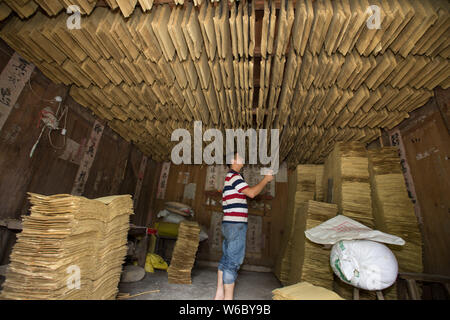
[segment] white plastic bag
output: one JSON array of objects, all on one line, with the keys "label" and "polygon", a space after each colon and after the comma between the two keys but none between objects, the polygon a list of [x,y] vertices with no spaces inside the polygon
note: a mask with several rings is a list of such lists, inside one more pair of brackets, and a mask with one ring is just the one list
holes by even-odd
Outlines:
[{"label": "white plastic bag", "polygon": [[171,213],[168,214],[168,215],[164,217],[162,221],[167,222],[178,224],[183,221],[187,219],[186,218],[177,214]]},{"label": "white plastic bag", "polygon": [[162,217],[162,221],[164,222],[168,222],[178,224],[182,221],[187,219],[185,217],[175,213],[173,213],[165,209],[163,210],[161,210],[157,215],[158,219]]},{"label": "white plastic bag", "polygon": [[391,286],[396,280],[398,272],[398,264],[394,255],[390,249],[381,243],[365,240],[356,240],[348,241],[344,240],[337,243],[332,247],[330,258],[330,264],[335,274],[343,281],[358,288],[371,291],[382,290]]},{"label": "white plastic bag", "polygon": [[342,215],[337,215],[337,216],[326,221],[318,226],[305,231],[305,234],[308,239],[315,243],[322,244],[334,244],[341,240],[369,240],[398,245],[404,245],[405,241],[401,238],[397,236],[388,234],[377,230],[373,230],[366,226],[354,220]]}]

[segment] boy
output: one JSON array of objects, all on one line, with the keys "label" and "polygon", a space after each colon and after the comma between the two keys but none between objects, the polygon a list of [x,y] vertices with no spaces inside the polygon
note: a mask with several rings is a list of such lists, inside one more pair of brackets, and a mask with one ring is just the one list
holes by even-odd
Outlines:
[{"label": "boy", "polygon": [[219,263],[218,272],[218,280],[215,300],[233,300],[234,288],[237,272],[243,262],[245,255],[248,209],[246,197],[254,198],[261,192],[268,182],[274,179],[272,175],[267,175],[256,185],[250,188],[244,180],[239,172],[243,166],[243,159],[236,152],[230,166],[230,169],[226,176],[223,191],[223,197],[222,202],[224,215],[222,223],[222,231],[224,238],[222,248],[222,257]]}]

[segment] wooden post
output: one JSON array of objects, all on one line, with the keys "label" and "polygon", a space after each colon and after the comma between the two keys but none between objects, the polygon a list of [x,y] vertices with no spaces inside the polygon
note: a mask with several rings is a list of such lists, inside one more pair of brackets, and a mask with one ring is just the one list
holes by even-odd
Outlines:
[{"label": "wooden post", "polygon": [[378,300],[385,300],[383,295],[381,291],[376,291],[376,295]]},{"label": "wooden post", "polygon": [[353,300],[359,300],[359,289],[355,287],[353,289]]},{"label": "wooden post", "polygon": [[416,281],[413,279],[406,279],[407,286],[408,288],[408,292],[411,300],[420,300],[420,296],[418,291]]}]

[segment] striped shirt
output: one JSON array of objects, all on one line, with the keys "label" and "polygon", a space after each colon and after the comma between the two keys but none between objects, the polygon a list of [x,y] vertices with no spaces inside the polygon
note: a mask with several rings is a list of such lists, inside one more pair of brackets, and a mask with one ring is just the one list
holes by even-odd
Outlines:
[{"label": "striped shirt", "polygon": [[241,192],[249,187],[240,174],[234,170],[230,170],[226,176],[223,190],[223,194],[222,203],[224,215],[223,222],[238,222],[247,223],[248,217],[248,208],[247,204],[246,195]]}]

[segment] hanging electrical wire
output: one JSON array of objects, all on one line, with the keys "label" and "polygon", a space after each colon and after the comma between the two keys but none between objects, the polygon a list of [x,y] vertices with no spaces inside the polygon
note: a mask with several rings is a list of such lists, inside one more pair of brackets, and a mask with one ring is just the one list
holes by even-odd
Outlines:
[{"label": "hanging electrical wire", "polygon": [[48,102],[52,102],[56,100],[53,99],[49,100],[48,99],[44,99],[36,93],[33,89],[31,85],[30,77],[28,80],[28,84],[30,89],[33,94],[34,95],[42,101]]},{"label": "hanging electrical wire", "polygon": [[[61,149],[65,148],[66,144],[66,139],[68,108],[69,107],[65,106],[61,109],[62,98],[58,96],[53,100],[59,102],[56,114],[51,107],[46,107],[41,110],[38,125],[42,122],[43,123],[43,127],[39,136],[37,140],[33,146],[30,154],[30,158],[32,157],[35,150],[45,130],[48,129],[48,137],[50,145],[55,149]],[[52,140],[51,135],[54,130],[61,130],[61,134],[63,137],[63,146],[55,146]],[[64,126],[59,128],[59,125],[64,116]]]}]

